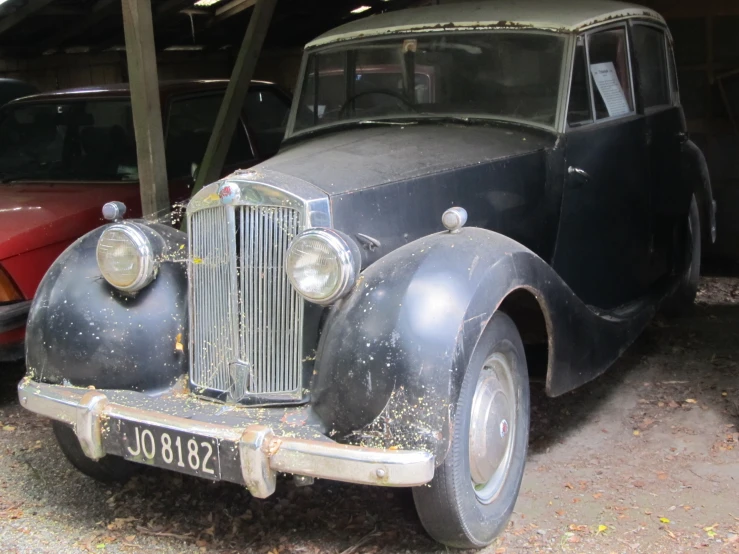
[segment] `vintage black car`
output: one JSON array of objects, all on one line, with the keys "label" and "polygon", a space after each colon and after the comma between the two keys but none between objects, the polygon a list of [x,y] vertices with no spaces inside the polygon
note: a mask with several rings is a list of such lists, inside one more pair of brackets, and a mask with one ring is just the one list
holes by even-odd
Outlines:
[{"label": "vintage black car", "polygon": [[380,15],[344,25],[307,45],[283,148],[276,157],[205,187],[187,207],[189,234],[146,220],[116,221],[86,235],[64,252],[45,276],[30,311],[27,345],[28,376],[18,386],[22,406],[52,419],[61,449],[78,469],[98,479],[124,479],[140,463],[244,485],[257,498],[274,493],[277,473],[293,474],[302,485],[316,477],[370,485],[412,487],[424,527],[437,540],[456,547],[484,547],[503,529],[517,498],[527,453],[530,379],[543,379],[548,395],[560,395],[598,376],[628,347],[660,306],[674,312],[690,306],[696,294],[702,240],[713,240],[715,207],[703,155],[686,136],[669,33],[660,15],[640,6],[594,0],[585,2],[487,2],[433,6]]}]

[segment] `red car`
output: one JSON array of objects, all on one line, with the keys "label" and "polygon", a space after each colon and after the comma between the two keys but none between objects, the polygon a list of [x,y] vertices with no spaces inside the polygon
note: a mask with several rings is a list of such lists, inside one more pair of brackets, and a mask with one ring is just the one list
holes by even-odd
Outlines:
[{"label": "red car", "polygon": [[[23,357],[23,343],[27,313],[39,282],[52,262],[73,241],[103,223],[101,208],[107,201],[118,200],[127,205],[127,215],[141,216],[135,142],[128,85],[114,85],[39,94],[11,102],[0,110],[0,362]],[[226,86],[227,81],[164,82],[160,87],[170,194],[173,203],[190,197],[194,173],[204,154]],[[242,115],[242,124],[237,127],[226,161],[225,172],[250,166],[276,153],[282,140],[291,99],[272,83],[253,82]]]}]

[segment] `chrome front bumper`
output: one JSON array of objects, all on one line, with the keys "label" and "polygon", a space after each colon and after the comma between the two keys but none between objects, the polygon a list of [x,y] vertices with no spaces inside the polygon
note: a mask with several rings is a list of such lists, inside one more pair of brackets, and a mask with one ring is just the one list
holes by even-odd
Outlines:
[{"label": "chrome front bumper", "polygon": [[99,459],[107,454],[120,455],[120,441],[111,422],[116,420],[149,425],[162,429],[188,433],[219,440],[221,457],[221,479],[245,485],[253,496],[263,498],[274,493],[276,474],[280,472],[360,484],[403,487],[421,485],[429,482],[433,477],[435,465],[433,455],[425,451],[387,450],[339,444],[322,434],[317,425],[309,423],[310,415],[307,407],[288,409],[284,408],[260,409],[220,404],[196,397],[180,386],[157,397],[131,391],[97,390],[39,383],[27,378],[18,385],[20,404],[33,412],[68,424],[73,427],[86,455],[93,459]]}]

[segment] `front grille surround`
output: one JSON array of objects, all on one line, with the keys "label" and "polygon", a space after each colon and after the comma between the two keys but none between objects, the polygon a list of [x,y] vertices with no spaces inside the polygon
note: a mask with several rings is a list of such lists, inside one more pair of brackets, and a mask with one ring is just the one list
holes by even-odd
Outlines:
[{"label": "front grille surround", "polygon": [[237,202],[224,206],[218,197],[218,182],[208,186],[195,196],[188,207],[189,248],[190,350],[190,387],[198,394],[251,405],[300,402],[307,400],[303,379],[303,334],[304,302],[288,281],[284,266],[288,244],[296,234],[308,227],[331,225],[327,197],[307,184],[288,179],[282,188],[248,180],[228,181],[241,187]]}]

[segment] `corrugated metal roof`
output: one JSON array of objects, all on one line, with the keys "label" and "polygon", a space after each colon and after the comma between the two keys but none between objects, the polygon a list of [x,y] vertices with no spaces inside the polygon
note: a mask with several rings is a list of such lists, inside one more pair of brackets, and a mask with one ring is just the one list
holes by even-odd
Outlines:
[{"label": "corrugated metal roof", "polygon": [[664,22],[663,18],[655,11],[642,6],[609,0],[566,0],[561,2],[553,0],[487,0],[471,2],[451,3],[392,12],[372,16],[340,26],[320,36],[309,43],[306,48],[315,47],[345,40],[396,33],[465,30],[485,28],[528,27],[567,32],[574,32],[608,20],[614,20],[637,16]]}]

